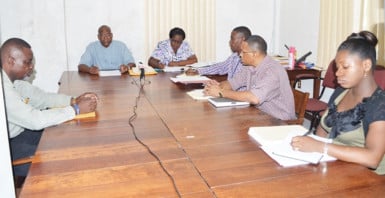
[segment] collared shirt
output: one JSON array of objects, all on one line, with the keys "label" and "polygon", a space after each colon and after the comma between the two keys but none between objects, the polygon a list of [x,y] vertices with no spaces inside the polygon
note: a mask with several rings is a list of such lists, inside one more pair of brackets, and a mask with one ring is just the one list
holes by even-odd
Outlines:
[{"label": "collared shirt", "polygon": [[294,107],[294,98],[287,73],[283,67],[279,63],[267,55],[258,66],[243,66],[240,70],[229,82],[233,90],[246,91],[251,91],[259,100],[258,108],[272,116],[282,120],[289,120],[296,119]]},{"label": "collared shirt", "polygon": [[84,64],[88,66],[97,66],[101,70],[119,70],[121,65],[124,64],[126,65],[130,63],[136,63],[131,53],[124,43],[116,40],[113,40],[107,48],[102,45],[99,41],[95,41],[89,44],[86,49],[85,53],[81,57],[79,64]]},{"label": "collared shirt", "polygon": [[214,64],[207,67],[198,68],[198,71],[200,75],[223,75],[227,74],[229,76],[226,78],[233,78],[235,73],[237,73],[242,66],[241,60],[238,53],[234,53],[225,60],[225,61]]},{"label": "collared shirt", "polygon": [[190,57],[195,54],[189,45],[186,41],[183,41],[179,48],[178,47],[177,53],[174,53],[174,51],[171,46],[171,42],[170,39],[166,39],[168,40],[160,41],[157,45],[151,56],[152,57],[158,60],[163,64],[167,65],[171,62],[176,61],[186,60]]},{"label": "collared shirt", "polygon": [[10,138],[16,137],[18,135],[26,129],[37,130],[62,123],[75,117],[75,110],[70,106],[71,96],[45,92],[26,81],[21,80],[17,80],[12,83],[6,73],[2,71],[3,84],[4,88],[5,102],[7,117],[8,127]]}]

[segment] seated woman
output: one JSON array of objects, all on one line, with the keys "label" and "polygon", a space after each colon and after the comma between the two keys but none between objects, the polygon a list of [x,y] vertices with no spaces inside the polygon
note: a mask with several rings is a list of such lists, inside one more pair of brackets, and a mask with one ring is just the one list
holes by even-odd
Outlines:
[{"label": "seated woman", "polygon": [[340,160],[356,163],[360,164],[374,170],[377,174],[384,175],[385,171],[385,91],[379,88],[374,79],[373,73],[376,63],[376,55],[375,46],[377,43],[377,38],[370,32],[365,31],[353,34],[339,46],[335,59],[337,68],[336,75],[338,82],[341,87],[336,89],[332,95],[328,105],[328,109],[324,114],[321,120],[321,124],[318,128],[316,134],[320,136],[332,138],[334,143],[326,144],[306,136],[294,137],[292,140],[292,147],[296,150],[307,152],[323,152]]},{"label": "seated woman", "polygon": [[174,27],[169,33],[169,39],[159,42],[148,61],[148,65],[153,66],[151,67],[162,69],[166,66],[183,66],[195,63],[197,62],[197,58],[193,51],[189,45],[186,41],[184,41],[185,37],[185,33],[182,28]]}]

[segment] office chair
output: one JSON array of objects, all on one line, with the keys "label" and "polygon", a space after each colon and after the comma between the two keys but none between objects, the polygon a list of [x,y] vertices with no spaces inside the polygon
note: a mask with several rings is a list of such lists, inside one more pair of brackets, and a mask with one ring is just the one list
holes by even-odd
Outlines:
[{"label": "office chair", "polygon": [[291,120],[285,121],[289,124],[297,124],[302,125],[304,120],[305,115],[305,111],[309,97],[309,93],[307,92],[302,92],[298,90],[292,89],[294,98],[295,107],[295,111],[297,118],[296,120]]},{"label": "office chair", "polygon": [[[311,122],[309,130],[311,130],[316,129],[319,123],[321,117],[321,113],[325,110],[327,109],[327,102],[321,101],[321,99],[323,95],[326,88],[335,89],[338,85],[338,83],[335,75],[336,69],[336,65],[334,60],[332,60],[329,64],[329,65],[325,74],[325,76],[320,78],[322,81],[322,87],[320,95],[316,98],[309,98],[305,111],[306,115],[310,116],[310,122]],[[296,79],[294,83],[294,87],[295,87],[297,82],[304,79],[315,79],[318,77],[314,76],[310,76],[308,75],[306,76],[300,76],[296,77]]]}]

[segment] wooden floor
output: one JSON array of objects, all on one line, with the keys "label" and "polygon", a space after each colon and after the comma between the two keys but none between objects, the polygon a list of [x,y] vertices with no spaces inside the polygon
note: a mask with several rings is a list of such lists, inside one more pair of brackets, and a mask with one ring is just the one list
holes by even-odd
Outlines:
[{"label": "wooden floor", "polygon": [[[77,95],[87,90],[96,92],[100,98],[96,118],[77,120],[46,129],[43,135],[20,197],[174,197],[178,197],[178,192],[183,197],[325,197],[382,197],[385,193],[385,177],[381,177],[364,167],[354,164],[338,161],[313,165],[307,165],[288,168],[283,168],[278,165],[260,149],[258,144],[247,135],[248,127],[255,126],[281,125],[282,121],[275,119],[253,107],[216,109],[206,101],[194,101],[185,92],[202,86],[198,85],[173,84],[168,77],[177,75],[163,73],[145,78],[152,83],[145,84],[136,108],[137,117],[131,124],[135,127],[130,127],[129,120],[133,114],[136,98],[139,92],[139,86],[132,82],[136,79],[129,76],[113,77],[97,77],[65,71],[60,82],[60,92],[73,95]],[[134,137],[134,132],[160,159],[165,168],[175,181],[176,190],[171,180],[163,170],[158,162]]]}]

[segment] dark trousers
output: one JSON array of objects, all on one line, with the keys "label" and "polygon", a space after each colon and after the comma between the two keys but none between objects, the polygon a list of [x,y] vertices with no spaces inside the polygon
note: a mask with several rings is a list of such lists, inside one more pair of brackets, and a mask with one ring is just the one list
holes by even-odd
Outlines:
[{"label": "dark trousers", "polygon": [[[14,160],[27,157],[32,156],[34,155],[40,140],[43,130],[35,131],[25,129],[25,131],[15,137],[10,139],[10,143],[12,160]],[[30,163],[21,165],[15,166],[13,166],[14,175],[17,176],[26,176],[29,170],[30,164]]]}]

